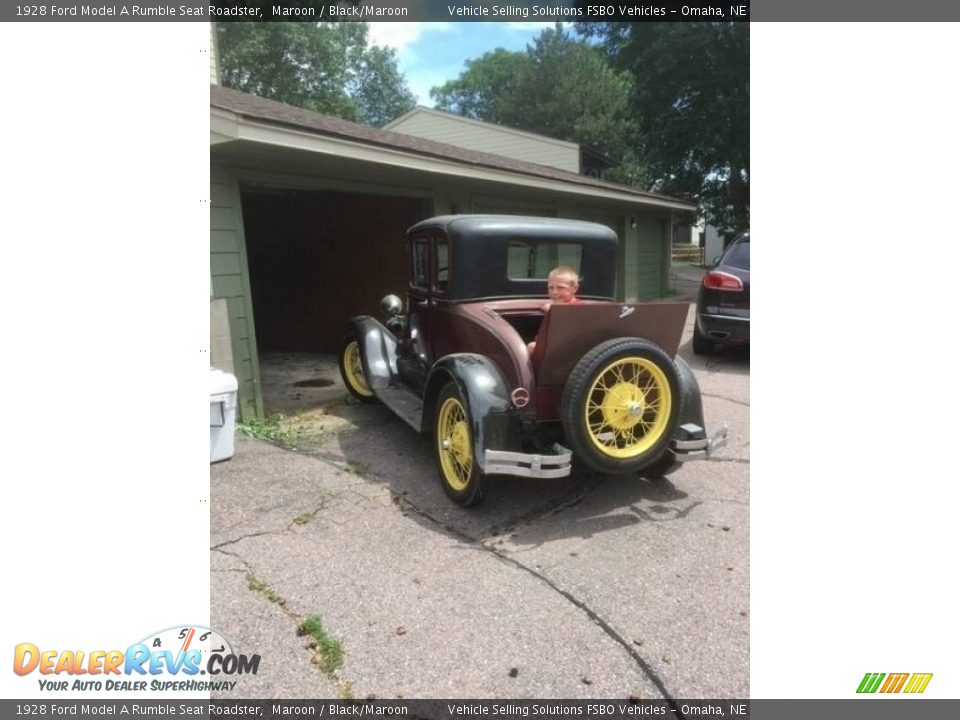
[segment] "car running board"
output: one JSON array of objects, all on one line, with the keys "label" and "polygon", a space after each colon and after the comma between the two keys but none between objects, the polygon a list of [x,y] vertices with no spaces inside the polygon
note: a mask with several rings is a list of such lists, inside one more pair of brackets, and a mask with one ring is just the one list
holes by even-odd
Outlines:
[{"label": "car running board", "polygon": [[420,433],[423,429],[423,399],[411,390],[403,386],[389,386],[374,389],[378,399],[415,430]]}]

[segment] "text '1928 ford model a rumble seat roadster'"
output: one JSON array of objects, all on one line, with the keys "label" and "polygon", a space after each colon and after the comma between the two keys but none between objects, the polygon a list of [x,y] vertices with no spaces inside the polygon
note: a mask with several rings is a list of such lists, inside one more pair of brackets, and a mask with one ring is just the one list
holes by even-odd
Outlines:
[{"label": "text '1928 ford model a rumble seat roadster'", "polygon": [[[698,384],[688,366],[676,355],[689,306],[678,303],[625,304],[614,301],[618,239],[611,228],[588,222],[517,216],[459,215],[427,219],[409,229],[411,275],[406,308],[398,296],[388,294],[381,303],[387,323],[368,316],[354,317],[340,351],[340,369],[348,390],[363,402],[381,401],[419,432],[432,431],[435,456],[444,490],[456,502],[467,507],[482,499],[487,474],[559,479],[570,474],[573,457],[599,472],[661,474],[683,460],[704,458],[725,440],[725,430],[713,438],[707,438]],[[548,273],[556,266],[573,266],[581,275],[578,303],[546,305]]]}]

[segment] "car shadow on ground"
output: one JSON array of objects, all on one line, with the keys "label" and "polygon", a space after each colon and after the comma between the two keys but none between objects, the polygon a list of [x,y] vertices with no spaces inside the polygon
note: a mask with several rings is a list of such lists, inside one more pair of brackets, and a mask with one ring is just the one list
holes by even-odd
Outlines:
[{"label": "car shadow on ground", "polygon": [[[348,394],[340,379],[334,357],[288,355],[274,357],[273,381],[264,387],[264,404],[286,412],[293,427],[302,432],[291,449],[330,463],[377,486],[386,487],[398,508],[434,531],[456,534],[466,539],[495,544],[513,533],[512,542],[535,544],[563,538],[583,538],[637,523],[667,521],[682,517],[692,502],[682,490],[683,467],[678,472],[681,481],[676,485],[669,479],[649,479],[635,475],[618,476],[598,474],[576,463],[570,477],[550,480],[499,476],[488,477],[486,498],[474,508],[461,508],[444,494],[434,459],[431,433],[418,433],[379,403],[360,403]],[[333,387],[325,387],[323,397],[302,390],[302,379],[319,377],[330,380]],[[734,354],[731,360],[721,359],[723,363],[739,363],[746,373],[750,363]]]},{"label": "car shadow on ground", "polygon": [[573,537],[584,538],[632,524],[677,519],[688,511],[687,495],[667,478],[649,479],[634,475],[619,476],[599,474],[576,465],[570,477],[550,480],[495,476],[487,477],[487,495],[479,505],[465,509],[452,502],[443,492],[433,456],[431,435],[414,431],[382,406],[345,403],[329,408],[328,412],[355,429],[343,430],[309,453],[339,466],[389,490],[397,506],[412,518],[434,530],[461,536],[472,541],[493,542],[515,532],[524,544]]}]

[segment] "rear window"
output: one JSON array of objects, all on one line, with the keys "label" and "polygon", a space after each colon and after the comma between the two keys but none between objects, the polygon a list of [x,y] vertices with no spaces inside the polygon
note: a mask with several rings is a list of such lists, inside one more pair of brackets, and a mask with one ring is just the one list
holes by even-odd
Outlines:
[{"label": "rear window", "polygon": [[549,272],[554,268],[562,265],[574,267],[579,273],[582,259],[582,243],[513,240],[509,242],[508,255],[508,277],[513,280],[522,279],[547,279]]},{"label": "rear window", "polygon": [[734,243],[728,250],[722,261],[722,264],[736,268],[750,271],[750,242],[747,240]]}]

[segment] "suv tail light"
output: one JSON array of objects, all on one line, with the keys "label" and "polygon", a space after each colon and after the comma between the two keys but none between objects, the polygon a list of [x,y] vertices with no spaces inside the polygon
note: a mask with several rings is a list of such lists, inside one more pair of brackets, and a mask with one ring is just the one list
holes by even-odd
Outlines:
[{"label": "suv tail light", "polygon": [[734,275],[720,271],[710,271],[704,275],[702,283],[705,288],[724,291],[742,291],[744,287],[742,281]]}]

